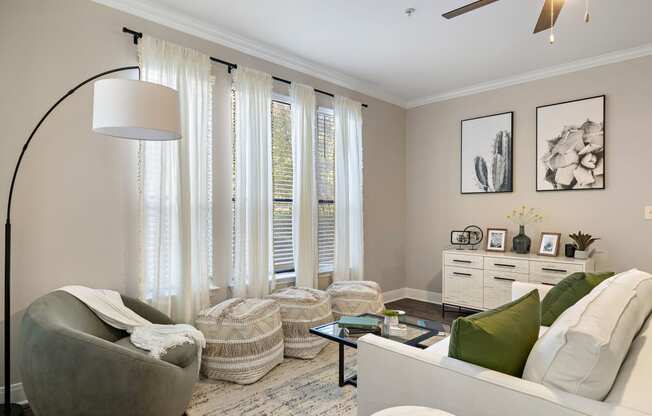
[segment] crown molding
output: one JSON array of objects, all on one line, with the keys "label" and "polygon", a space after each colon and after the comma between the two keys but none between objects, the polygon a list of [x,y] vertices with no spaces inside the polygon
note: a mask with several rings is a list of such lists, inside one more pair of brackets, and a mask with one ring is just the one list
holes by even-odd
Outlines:
[{"label": "crown molding", "polygon": [[642,46],[626,49],[575,61],[542,69],[524,73],[514,76],[478,84],[442,93],[407,101],[406,106],[409,109],[429,104],[489,91],[561,75],[601,66],[652,55],[652,44],[647,44]]},{"label": "crown molding", "polygon": [[149,0],[134,1],[126,0],[91,0],[97,3],[162,25],[236,50],[243,53],[298,71],[334,84],[401,107],[406,108],[406,101],[380,89],[378,85],[352,77],[348,75],[279,49],[267,44],[250,39],[228,31],[223,30],[199,20],[156,4]]},{"label": "crown molding", "polygon": [[376,84],[362,80],[287,52],[273,46],[241,36],[235,33],[227,31],[156,4],[151,0],[91,0],[96,3],[131,14],[162,25],[233,49],[252,56],[301,72],[334,84],[407,109],[415,108],[425,105],[503,88],[592,68],[642,57],[652,55],[652,44],[621,50],[503,78],[418,98],[406,100],[383,90]]}]

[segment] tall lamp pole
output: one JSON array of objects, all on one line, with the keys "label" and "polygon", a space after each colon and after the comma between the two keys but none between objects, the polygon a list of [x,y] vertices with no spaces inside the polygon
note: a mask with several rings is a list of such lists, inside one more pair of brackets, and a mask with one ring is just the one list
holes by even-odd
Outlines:
[{"label": "tall lamp pole", "polygon": [[[180,127],[178,101],[178,96],[175,90],[159,85],[141,81],[122,79],[106,79],[95,83],[93,123],[93,130],[99,133],[116,137],[143,140],[175,140],[180,138]],[[3,416],[15,416],[23,414],[22,406],[11,402],[11,247],[11,209],[16,180],[24,156],[37,131],[55,108],[80,88],[89,83],[107,75],[128,70],[140,70],[139,66],[126,66],[102,72],[89,78],[78,84],[53,104],[36,125],[23,146],[17,161],[11,181],[8,197],[5,228],[4,309],[5,329],[4,336],[4,395]]]}]

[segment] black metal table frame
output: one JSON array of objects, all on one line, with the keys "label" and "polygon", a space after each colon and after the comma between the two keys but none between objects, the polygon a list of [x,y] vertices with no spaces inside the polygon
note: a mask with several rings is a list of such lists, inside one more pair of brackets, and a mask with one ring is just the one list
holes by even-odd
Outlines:
[{"label": "black metal table frame", "polygon": [[[314,328],[310,328],[309,332],[314,335],[319,336],[338,343],[339,351],[338,374],[338,383],[340,387],[347,385],[351,385],[357,388],[357,374],[345,379],[345,363],[344,350],[345,346],[352,348],[357,349],[357,343],[344,338],[330,335],[319,331],[322,328],[333,325],[336,322],[331,322]],[[439,334],[439,331],[431,328],[404,322],[400,322],[410,327],[428,331],[426,333],[401,343],[418,348],[427,348],[420,345],[421,342]],[[373,316],[382,320],[383,318],[379,316],[370,314],[366,314],[363,316]]]},{"label": "black metal table frame", "polygon": [[446,317],[445,316],[447,306],[457,308],[457,313],[461,313],[464,311],[468,311],[472,313],[482,312],[481,311],[483,310],[464,306],[463,306],[447,303],[442,302],[441,307],[442,318]]}]

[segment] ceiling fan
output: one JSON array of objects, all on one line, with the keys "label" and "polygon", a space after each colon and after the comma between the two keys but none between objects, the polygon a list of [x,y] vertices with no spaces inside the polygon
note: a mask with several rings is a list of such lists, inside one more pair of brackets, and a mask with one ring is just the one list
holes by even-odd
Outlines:
[{"label": "ceiling fan", "polygon": [[[545,0],[545,2],[534,29],[535,34],[548,29],[553,28],[561,10],[565,4],[565,0]],[[443,14],[443,17],[450,19],[472,11],[498,1],[499,0],[478,0]],[[585,15],[585,19],[588,23],[588,6],[587,8],[587,14]]]}]

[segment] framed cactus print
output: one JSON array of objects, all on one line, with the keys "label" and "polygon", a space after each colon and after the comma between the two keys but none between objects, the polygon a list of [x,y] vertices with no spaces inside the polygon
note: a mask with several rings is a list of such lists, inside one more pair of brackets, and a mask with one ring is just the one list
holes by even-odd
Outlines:
[{"label": "framed cactus print", "polygon": [[605,189],[606,166],[605,159],[605,95],[537,107],[536,174],[536,191],[590,190]]},{"label": "framed cactus print", "polygon": [[461,194],[497,193],[513,192],[513,111],[498,114],[462,120],[461,125]]}]

